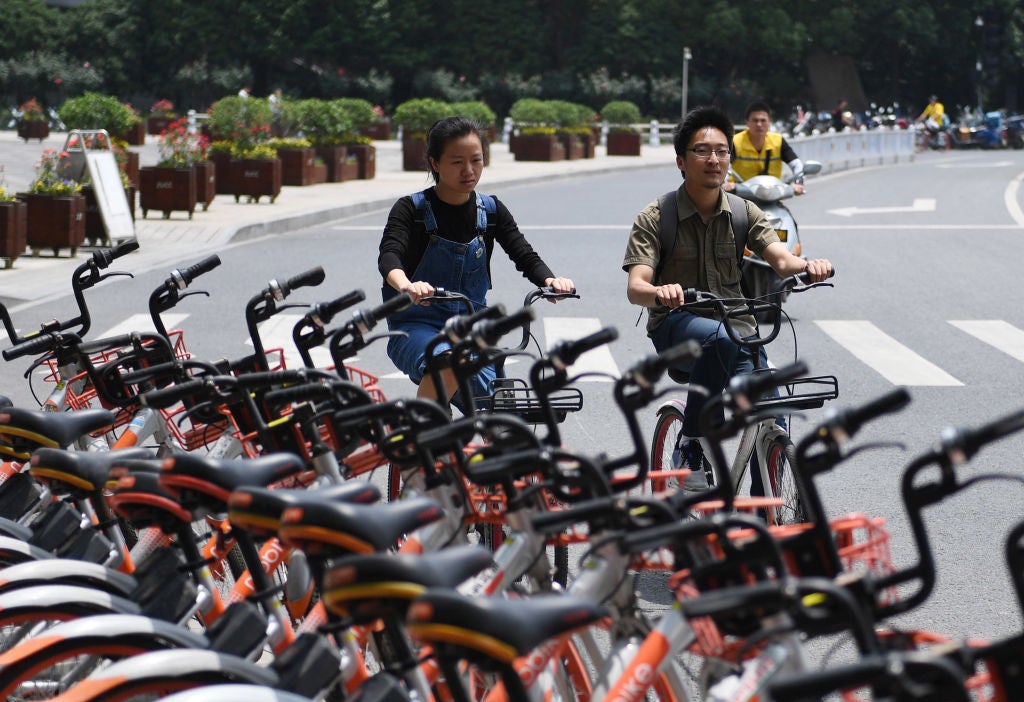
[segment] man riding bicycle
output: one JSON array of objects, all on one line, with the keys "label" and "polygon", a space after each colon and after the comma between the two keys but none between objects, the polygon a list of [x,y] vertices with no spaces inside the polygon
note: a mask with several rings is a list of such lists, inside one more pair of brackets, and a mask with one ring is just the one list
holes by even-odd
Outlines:
[{"label": "man riding bicycle", "polygon": [[[631,230],[623,265],[628,274],[627,300],[648,309],[647,333],[659,352],[693,338],[703,346],[702,357],[678,369],[690,374],[692,384],[706,389],[712,395],[722,392],[733,375],[750,372],[753,368],[752,350],[733,344],[713,310],[680,311],[669,316],[669,310],[684,304],[684,288],[695,288],[729,298],[742,298],[740,264],[732,221],[734,207],[746,207],[746,247],[758,254],[782,277],[808,272],[811,283],[827,279],[832,267],[827,259],[806,260],[791,253],[782,243],[760,209],[753,203],[724,195],[723,184],[728,172],[733,131],[730,119],[717,108],[703,107],[691,111],[673,133],[676,162],[685,180],[675,193],[677,212],[675,239],[670,255],[663,257],[659,234],[661,226],[661,204],[656,199],[637,215]],[[691,390],[687,399],[680,445],[683,467],[694,471],[683,486],[689,489],[707,488],[709,467],[700,444],[698,419],[705,399],[701,392]],[[746,316],[729,322],[743,339],[757,335],[755,319]]]}]

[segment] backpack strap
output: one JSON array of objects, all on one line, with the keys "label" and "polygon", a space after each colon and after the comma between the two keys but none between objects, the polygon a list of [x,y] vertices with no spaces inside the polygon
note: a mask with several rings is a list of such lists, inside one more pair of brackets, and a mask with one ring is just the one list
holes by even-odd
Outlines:
[{"label": "backpack strap", "polygon": [[[493,222],[496,212],[496,199],[490,195],[484,195],[476,193],[477,219],[477,229],[480,236],[484,236],[488,228],[494,226]],[[422,219],[427,234],[432,236],[437,233],[438,228],[435,216],[425,195],[426,191],[419,191],[410,195],[417,212],[418,217]]]},{"label": "backpack strap", "polygon": [[[674,249],[678,224],[678,209],[676,197],[677,191],[673,190],[661,195],[658,200],[660,209],[659,246],[659,259],[655,272],[654,281],[658,282],[665,263]],[[730,219],[736,245],[738,265],[742,268],[743,260],[749,226],[749,216],[746,200],[730,192],[724,192],[730,206]]]}]

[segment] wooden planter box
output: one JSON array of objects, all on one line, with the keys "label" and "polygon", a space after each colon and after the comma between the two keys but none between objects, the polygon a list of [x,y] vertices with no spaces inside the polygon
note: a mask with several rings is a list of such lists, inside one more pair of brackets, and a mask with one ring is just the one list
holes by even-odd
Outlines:
[{"label": "wooden planter box", "polygon": [[146,125],[146,130],[149,135],[158,135],[162,132],[167,129],[171,122],[175,121],[178,118],[164,117],[158,117],[152,116],[147,118]]},{"label": "wooden planter box", "polygon": [[210,160],[193,163],[193,169],[195,170],[196,188],[196,195],[197,203],[202,205],[203,211],[207,211],[217,192],[217,172],[215,164]]},{"label": "wooden planter box", "polygon": [[360,172],[360,165],[358,160],[354,154],[349,154],[340,166],[341,170],[339,180],[346,181],[358,180]]},{"label": "wooden planter box", "polygon": [[229,153],[219,152],[208,154],[208,160],[213,163],[216,177],[215,186],[215,194],[233,195],[236,189],[234,181],[234,165],[236,162]]},{"label": "wooden planter box", "polygon": [[131,145],[141,146],[145,144],[145,140],[147,128],[146,122],[138,121],[125,132],[115,136]]},{"label": "wooden planter box", "polygon": [[314,183],[313,167],[316,159],[316,151],[311,147],[306,148],[296,148],[278,149],[278,156],[281,160],[282,184],[292,186],[306,186]]},{"label": "wooden planter box", "polygon": [[591,159],[595,158],[596,152],[596,147],[600,141],[600,133],[595,134],[592,130],[589,134],[584,135],[580,135],[584,152],[582,158],[587,158]]},{"label": "wooden planter box", "polygon": [[517,141],[515,157],[515,161],[559,161],[565,159],[565,150],[556,135],[520,135]]},{"label": "wooden planter box", "polygon": [[609,132],[607,136],[607,155],[639,156],[641,147],[641,134],[634,132]]},{"label": "wooden planter box", "polygon": [[583,158],[585,153],[584,144],[580,136],[576,134],[557,134],[559,141],[565,150],[565,158],[568,160],[575,160]]},{"label": "wooden planter box", "polygon": [[4,258],[4,267],[10,270],[19,256],[24,253],[27,243],[27,204],[22,200],[0,202],[0,258]]},{"label": "wooden planter box", "polygon": [[41,141],[49,136],[50,131],[48,122],[44,120],[23,120],[18,122],[17,127],[17,131],[18,137],[24,139],[26,142],[30,139],[37,139]]},{"label": "wooden planter box", "polygon": [[243,195],[251,202],[258,202],[261,197],[269,197],[271,202],[275,201],[281,190],[282,184],[282,170],[280,157],[271,159],[241,159],[236,166],[235,181],[236,188],[235,197],[237,203]]},{"label": "wooden planter box", "polygon": [[315,148],[315,155],[323,161],[327,168],[327,182],[341,182],[342,178],[342,171],[347,155],[347,146],[319,146]]},{"label": "wooden planter box", "polygon": [[52,249],[55,256],[59,255],[60,249],[69,247],[71,257],[75,257],[78,247],[85,241],[85,199],[81,194],[69,195],[52,195],[25,193],[19,193],[18,197],[24,200],[27,206],[27,227],[26,243],[37,256],[42,248]]},{"label": "wooden planter box", "polygon": [[313,166],[313,182],[318,184],[327,182],[327,167],[325,163],[319,162],[315,162]]},{"label": "wooden planter box", "polygon": [[[81,193],[85,200],[85,237],[89,244],[95,246],[111,244],[95,194],[95,190],[90,186],[83,186]],[[135,221],[135,210],[136,190],[134,186],[130,186],[124,191],[128,202],[132,220]]]},{"label": "wooden planter box", "polygon": [[403,171],[423,171],[427,170],[427,162],[426,158],[427,142],[422,139],[403,139],[402,145],[403,165]]},{"label": "wooden planter box", "polygon": [[126,175],[129,181],[137,188],[139,183],[140,157],[140,153],[128,150],[126,153],[126,161],[120,167]]},{"label": "wooden planter box", "polygon": [[392,132],[392,125],[390,120],[380,120],[375,123],[361,130],[361,134],[375,140],[390,140]]},{"label": "wooden planter box", "polygon": [[348,145],[347,150],[349,155],[355,155],[358,163],[358,179],[375,179],[376,157],[376,147],[372,145]]},{"label": "wooden planter box", "polygon": [[140,168],[140,206],[145,220],[149,210],[161,210],[164,219],[169,219],[171,211],[186,211],[190,220],[192,218],[197,202],[196,176],[194,167],[181,168],[152,166]]}]

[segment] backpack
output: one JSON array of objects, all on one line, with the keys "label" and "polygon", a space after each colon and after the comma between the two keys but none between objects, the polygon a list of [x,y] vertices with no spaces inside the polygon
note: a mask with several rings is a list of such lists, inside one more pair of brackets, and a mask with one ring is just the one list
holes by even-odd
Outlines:
[{"label": "backpack", "polygon": [[[678,213],[676,197],[677,190],[673,190],[660,196],[658,201],[661,212],[659,234],[659,243],[660,253],[658,263],[653,281],[657,282],[666,262],[674,249],[678,222]],[[736,245],[738,263],[742,271],[744,253],[749,226],[749,217],[746,200],[730,192],[725,192],[731,210],[730,218]]]},{"label": "backpack", "polygon": [[[477,215],[477,229],[480,236],[484,236],[488,228],[494,228],[494,218],[496,211],[496,202],[493,196],[476,193]],[[432,235],[436,233],[438,228],[435,218],[423,191],[419,191],[410,196],[416,208],[417,213],[422,219],[427,234]]]}]

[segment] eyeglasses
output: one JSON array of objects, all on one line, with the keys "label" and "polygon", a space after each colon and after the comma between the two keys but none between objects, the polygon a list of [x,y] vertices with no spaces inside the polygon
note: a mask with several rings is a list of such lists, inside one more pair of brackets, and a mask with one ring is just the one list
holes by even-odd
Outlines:
[{"label": "eyeglasses", "polygon": [[720,161],[726,161],[730,159],[730,151],[726,149],[715,150],[707,146],[698,146],[698,147],[687,149],[689,151],[694,153],[699,159],[708,160],[713,153]]}]

